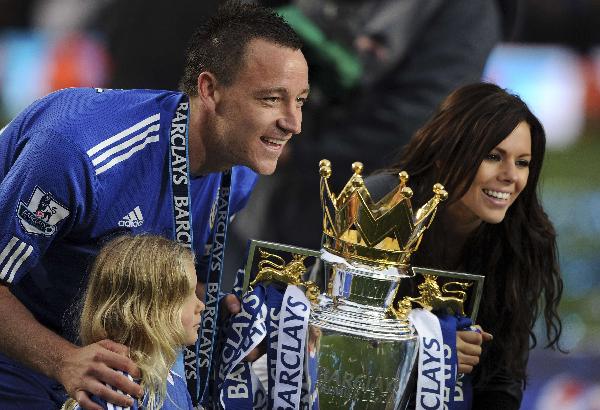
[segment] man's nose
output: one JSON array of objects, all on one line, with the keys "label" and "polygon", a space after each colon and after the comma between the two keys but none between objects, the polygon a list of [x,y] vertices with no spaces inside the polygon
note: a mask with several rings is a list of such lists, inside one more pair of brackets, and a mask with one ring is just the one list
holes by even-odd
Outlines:
[{"label": "man's nose", "polygon": [[295,106],[287,109],[286,111],[278,121],[278,126],[282,129],[286,131],[286,133],[297,134],[301,132],[302,115],[302,111],[300,107]]}]

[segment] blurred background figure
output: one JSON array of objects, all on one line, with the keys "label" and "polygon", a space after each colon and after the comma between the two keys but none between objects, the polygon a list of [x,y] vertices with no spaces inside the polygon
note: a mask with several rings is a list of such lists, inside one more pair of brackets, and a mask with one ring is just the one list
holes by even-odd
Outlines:
[{"label": "blurred background figure", "polygon": [[103,35],[112,59],[112,67],[109,86],[113,88],[145,88],[174,90],[178,88],[184,62],[184,51],[188,41],[196,26],[204,21],[216,11],[220,2],[216,0],[179,0],[172,2],[156,0],[130,0],[126,1],[104,0],[105,4],[98,9],[95,17],[90,24],[95,30]]},{"label": "blurred background figure", "polygon": [[104,42],[97,34],[85,30],[101,4],[108,0],[93,1],[89,0],[0,0],[0,124],[4,124],[34,100],[55,90],[68,87],[93,86],[107,86],[110,66],[110,58]]},{"label": "blurred background figure", "polygon": [[[524,397],[522,409],[552,409],[587,410],[597,408],[600,379],[600,220],[600,92],[600,0],[537,0],[469,2],[466,16],[456,16],[462,23],[443,35],[444,4],[463,1],[419,1],[419,10],[411,9],[409,0],[383,1],[294,1],[262,0],[282,9],[291,21],[308,22],[306,33],[312,93],[305,109],[304,132],[292,142],[293,157],[304,156],[304,162],[289,163],[287,178],[262,177],[260,188],[266,191],[230,226],[241,240],[236,256],[227,255],[226,269],[233,271],[243,263],[240,255],[248,237],[276,240],[279,231],[287,233],[286,243],[299,244],[305,224],[315,233],[305,235],[316,249],[319,243],[320,218],[299,220],[282,210],[319,206],[317,161],[325,156],[333,161],[334,173],[342,181],[350,176],[349,162],[362,160],[367,172],[386,165],[395,152],[385,149],[385,141],[396,147],[418,127],[447,93],[448,81],[466,81],[473,76],[491,81],[520,95],[544,124],[549,144],[541,181],[544,206],[557,229],[565,291],[560,309],[564,324],[563,345],[571,354],[563,355],[534,349],[529,362],[529,384]],[[175,88],[182,72],[184,40],[216,7],[219,0],[165,2],[161,0],[0,0],[0,129],[17,112],[37,98],[53,90],[69,86]],[[496,21],[475,16],[479,3],[491,3]],[[299,196],[285,191],[298,182],[314,192]],[[421,16],[390,26],[388,22],[411,10]],[[457,49],[439,47],[439,54],[433,54],[437,44],[448,44],[464,37],[466,42]],[[462,33],[483,26],[484,34],[473,39]],[[454,71],[453,65],[470,63],[470,71]],[[153,45],[167,41],[169,54],[157,54],[162,48]],[[420,61],[429,61],[432,67],[409,70]],[[488,48],[489,57],[474,53],[472,47]],[[49,12],[63,7],[64,14]],[[402,64],[393,64],[393,58],[401,58]],[[274,197],[269,189],[281,192]],[[378,7],[389,7],[384,14]]]},{"label": "blurred background figure", "polygon": [[436,0],[310,0],[272,1],[265,2],[278,6],[290,23],[303,38],[310,67],[311,95],[304,116],[303,131],[290,148],[295,153],[289,156],[285,173],[260,181],[255,196],[265,195],[262,219],[257,217],[259,209],[252,213],[252,222],[258,229],[252,236],[316,249],[320,246],[321,218],[320,202],[305,199],[320,197],[315,179],[318,160],[328,158],[333,164],[332,184],[339,190],[345,181],[354,161],[361,160],[370,171],[390,164],[399,149],[429,117],[444,97],[459,86],[479,80],[490,52],[499,41],[510,36],[517,17],[517,0],[502,1]]}]

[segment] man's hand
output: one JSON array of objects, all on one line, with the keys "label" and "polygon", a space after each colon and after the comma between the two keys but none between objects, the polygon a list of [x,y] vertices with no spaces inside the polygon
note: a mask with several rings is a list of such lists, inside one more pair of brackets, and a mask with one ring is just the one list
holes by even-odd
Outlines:
[{"label": "man's hand", "polygon": [[125,393],[138,398],[142,396],[143,390],[139,385],[114,369],[121,370],[128,373],[133,377],[139,377],[140,373],[135,364],[128,356],[129,351],[127,347],[109,340],[103,340],[84,347],[76,347],[63,357],[58,376],[68,394],[87,410],[103,410],[100,406],[91,400],[90,395],[92,394],[109,402],[124,407],[133,405],[133,399],[110,388],[107,384]]},{"label": "man's hand", "polygon": [[493,339],[492,335],[482,330],[479,326],[478,328],[481,332],[466,330],[468,331],[457,331],[456,336],[456,343],[458,363],[458,372],[468,374],[472,372],[474,367],[478,364],[482,351],[481,345],[485,341],[489,341]]},{"label": "man's hand", "polygon": [[[241,303],[239,299],[236,295],[229,293],[222,298],[220,302],[220,306],[221,318],[223,319],[229,316],[239,313],[241,310]],[[263,342],[249,353],[244,359],[249,362],[253,362],[266,353],[266,344],[264,340]],[[196,293],[198,298],[203,301],[205,300],[205,285],[198,281],[196,289]]]},{"label": "man's hand", "polygon": [[107,339],[82,348],[74,345],[39,323],[22,303],[14,297],[6,286],[0,285],[0,316],[3,320],[0,330],[0,351],[25,365],[46,375],[62,383],[69,395],[78,401],[86,410],[102,410],[99,406],[90,400],[89,395],[92,394],[116,404],[127,405],[132,404],[132,399],[112,391],[103,383],[107,383],[125,392],[137,397],[142,393],[141,387],[113,369],[123,370],[135,377],[139,377],[139,372],[135,365],[128,357],[128,348]]},{"label": "man's hand", "polygon": [[229,293],[222,298],[221,303],[221,310],[224,315],[228,316],[236,314],[241,311],[241,303],[239,299],[235,294]]},{"label": "man's hand", "polygon": [[[233,315],[239,313],[241,310],[241,303],[237,296],[231,293],[223,297],[221,301],[221,310],[224,314],[229,315]],[[266,353],[266,344],[264,340],[258,346],[251,351],[249,353],[244,359],[245,361],[252,362],[256,361],[261,356]]]}]

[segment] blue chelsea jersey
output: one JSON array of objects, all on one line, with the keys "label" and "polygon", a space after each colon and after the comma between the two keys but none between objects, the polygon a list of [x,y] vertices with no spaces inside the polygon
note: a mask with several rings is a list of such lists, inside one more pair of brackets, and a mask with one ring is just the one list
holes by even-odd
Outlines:
[{"label": "blue chelsea jersey", "polygon": [[[88,266],[104,242],[114,236],[127,232],[135,234],[152,233],[174,238],[173,200],[171,187],[169,134],[171,122],[182,94],[168,91],[137,90],[66,89],[52,94],[36,102],[20,114],[0,132],[0,281],[9,286],[14,295],[45,325],[63,335],[75,320],[73,307],[85,286]],[[217,173],[190,179],[190,191],[194,250],[200,259],[209,238],[221,175]],[[244,207],[257,176],[246,167],[233,167],[230,215]]]}]

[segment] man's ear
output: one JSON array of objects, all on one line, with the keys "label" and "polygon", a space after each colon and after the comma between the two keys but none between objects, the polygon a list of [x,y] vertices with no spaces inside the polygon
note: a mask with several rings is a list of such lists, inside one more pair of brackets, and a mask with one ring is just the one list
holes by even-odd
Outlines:
[{"label": "man's ear", "polygon": [[205,71],[199,74],[197,82],[198,96],[205,106],[215,111],[215,109],[220,97],[218,90],[218,82],[214,74]]}]

